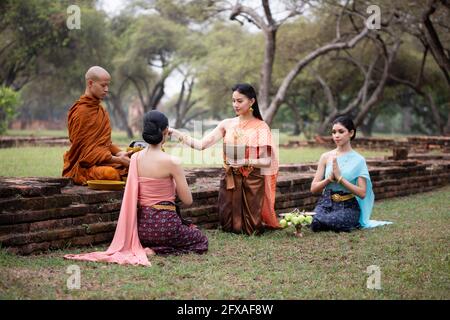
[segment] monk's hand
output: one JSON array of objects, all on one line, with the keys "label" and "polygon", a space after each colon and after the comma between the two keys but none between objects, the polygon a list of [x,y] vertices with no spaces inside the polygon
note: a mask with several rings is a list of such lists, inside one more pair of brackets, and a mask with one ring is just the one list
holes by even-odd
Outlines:
[{"label": "monk's hand", "polygon": [[116,156],[119,160],[119,161],[123,166],[128,167],[129,167],[130,163],[130,159],[129,154],[131,152],[120,151],[122,152],[117,153]]},{"label": "monk's hand", "polygon": [[124,156],[131,157],[131,155],[135,152],[132,150],[128,151],[121,151],[116,154],[117,158],[118,157]]}]

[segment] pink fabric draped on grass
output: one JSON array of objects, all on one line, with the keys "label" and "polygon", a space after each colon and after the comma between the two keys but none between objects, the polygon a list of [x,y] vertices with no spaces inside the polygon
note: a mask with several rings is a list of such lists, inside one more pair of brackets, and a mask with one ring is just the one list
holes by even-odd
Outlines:
[{"label": "pink fabric draped on grass", "polygon": [[[175,192],[172,179],[161,179],[139,178],[137,171],[137,157],[139,153],[134,153],[131,158],[127,181],[122,203],[119,218],[114,237],[107,251],[82,254],[68,254],[63,257],[67,259],[125,264],[152,266],[146,255],[154,253],[150,248],[144,248],[141,244],[138,236],[137,219],[137,212],[138,198],[142,199],[144,194],[146,200],[144,205],[151,205],[163,200],[172,201],[175,197]],[[145,182],[151,179],[151,185]],[[170,199],[161,196],[162,194]]]}]

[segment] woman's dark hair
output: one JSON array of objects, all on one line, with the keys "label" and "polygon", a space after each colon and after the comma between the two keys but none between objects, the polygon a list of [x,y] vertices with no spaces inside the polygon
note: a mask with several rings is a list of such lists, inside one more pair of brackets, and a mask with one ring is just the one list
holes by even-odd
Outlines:
[{"label": "woman's dark hair", "polygon": [[232,88],[232,92],[236,91],[244,95],[250,99],[255,99],[255,101],[253,105],[252,104],[253,112],[253,116],[261,120],[263,120],[263,119],[260,112],[258,104],[255,90],[251,85],[246,83],[241,83],[243,84],[235,84]]},{"label": "woman's dark hair", "polygon": [[356,128],[352,119],[348,116],[339,116],[334,120],[332,124],[334,125],[339,123],[340,124],[346,128],[349,132],[353,130],[354,132],[351,138],[352,141],[355,138],[356,134]]},{"label": "woman's dark hair", "polygon": [[150,144],[155,145],[160,143],[163,139],[163,132],[168,126],[168,119],[163,113],[153,110],[148,112],[144,115],[143,126],[143,131],[142,136],[145,141]]}]

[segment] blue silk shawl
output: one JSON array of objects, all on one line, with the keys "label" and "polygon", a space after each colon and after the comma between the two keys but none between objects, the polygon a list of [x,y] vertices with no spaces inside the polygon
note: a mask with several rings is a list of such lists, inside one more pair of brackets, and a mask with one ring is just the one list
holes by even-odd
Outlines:
[{"label": "blue silk shawl", "polygon": [[[361,210],[360,220],[359,221],[362,228],[371,228],[393,223],[388,221],[384,221],[370,220],[375,198],[373,191],[372,184],[366,162],[363,156],[353,150],[338,157],[337,158],[338,165],[340,169],[341,174],[346,180],[355,185],[357,185],[357,181],[358,177],[362,177],[366,179],[366,195],[364,199],[356,196],[356,198]],[[335,191],[351,192],[340,184],[334,182],[329,184],[326,188]],[[328,177],[332,171],[332,162],[328,161],[325,172],[325,177]]]}]

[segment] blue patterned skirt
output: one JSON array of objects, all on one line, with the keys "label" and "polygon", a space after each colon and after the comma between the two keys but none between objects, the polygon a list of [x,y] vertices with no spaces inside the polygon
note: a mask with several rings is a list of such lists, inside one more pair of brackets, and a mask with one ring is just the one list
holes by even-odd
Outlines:
[{"label": "blue patterned skirt", "polygon": [[[181,219],[175,211],[142,206],[138,210],[138,233],[142,246],[151,248],[158,254],[180,254],[192,252],[200,254],[205,253],[208,249],[208,238],[198,228],[188,226],[182,223]],[[161,202],[157,204],[174,205],[170,202]]]},{"label": "blue patterned skirt", "polygon": [[331,199],[331,195],[337,193],[343,195],[348,193],[333,191],[326,189],[319,199],[314,210],[317,214],[313,216],[313,220],[311,226],[311,230],[316,231],[324,231],[347,232],[359,228],[360,208],[356,198],[354,198],[340,202],[336,202]]}]

